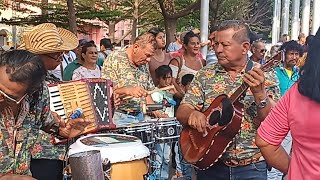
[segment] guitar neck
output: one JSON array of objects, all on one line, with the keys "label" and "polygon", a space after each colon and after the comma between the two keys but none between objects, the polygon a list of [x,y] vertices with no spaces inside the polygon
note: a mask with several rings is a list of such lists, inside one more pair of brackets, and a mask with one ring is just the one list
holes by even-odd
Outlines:
[{"label": "guitar neck", "polygon": [[[283,57],[281,57],[281,55],[282,51],[279,51],[276,55],[268,60],[266,64],[265,64],[260,68],[263,72],[267,72],[269,71],[280,64]],[[233,103],[234,103],[246,92],[249,87],[249,85],[244,82],[243,82],[239,88],[232,94],[230,98],[232,102]]]},{"label": "guitar neck", "polygon": [[232,94],[230,98],[232,102],[233,103],[234,103],[246,92],[249,87],[249,85],[245,83],[242,83],[240,87]]}]

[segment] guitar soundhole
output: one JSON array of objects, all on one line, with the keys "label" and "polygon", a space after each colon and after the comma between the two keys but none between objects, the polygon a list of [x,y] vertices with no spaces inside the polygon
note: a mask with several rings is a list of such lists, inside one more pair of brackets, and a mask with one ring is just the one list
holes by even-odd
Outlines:
[{"label": "guitar soundhole", "polygon": [[222,104],[222,114],[220,118],[220,121],[218,122],[220,126],[224,126],[231,122],[233,116],[234,110],[233,104],[232,103],[230,99],[228,98],[224,98],[224,100],[223,98],[221,102]]},{"label": "guitar soundhole", "polygon": [[220,121],[221,115],[220,111],[218,110],[215,111],[211,113],[213,114],[210,115],[209,122],[210,126],[212,126],[216,124]]}]

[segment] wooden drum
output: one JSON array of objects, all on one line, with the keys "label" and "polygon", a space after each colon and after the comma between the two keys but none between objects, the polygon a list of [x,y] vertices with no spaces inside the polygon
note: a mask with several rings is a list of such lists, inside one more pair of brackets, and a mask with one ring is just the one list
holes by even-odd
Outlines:
[{"label": "wooden drum", "polygon": [[103,161],[107,159],[111,162],[111,169],[110,174],[111,180],[144,180],[144,175],[148,174],[148,168],[146,158],[150,155],[149,150],[137,137],[127,135],[117,134],[92,134],[80,138],[73,144],[70,147],[69,151],[69,155],[81,152],[93,150],[99,150]]}]

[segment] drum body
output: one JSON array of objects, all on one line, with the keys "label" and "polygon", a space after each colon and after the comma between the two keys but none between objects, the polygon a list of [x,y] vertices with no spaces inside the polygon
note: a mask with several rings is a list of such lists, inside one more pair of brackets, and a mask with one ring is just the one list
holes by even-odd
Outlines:
[{"label": "drum body", "polygon": [[149,148],[153,146],[155,141],[154,138],[154,128],[152,123],[144,122],[139,123],[129,124],[118,128],[117,130],[120,134],[124,134],[134,136],[140,139],[145,146],[149,147]]},{"label": "drum body", "polygon": [[162,118],[158,119],[153,119],[148,122],[153,122],[155,126],[154,135],[156,144],[157,143],[167,143],[176,142],[179,140],[180,134],[182,127],[178,121],[174,118]]},{"label": "drum body", "polygon": [[118,180],[122,179],[131,180],[143,180],[145,175],[148,173],[148,168],[146,162],[146,157],[149,156],[149,152],[148,148],[143,145],[141,141],[137,138],[132,136],[119,134],[92,134],[80,138],[73,144],[70,147],[69,152],[69,156],[76,153],[83,152],[93,150],[99,150],[101,154],[102,161],[108,159],[111,163],[111,169],[110,174],[111,180]]}]

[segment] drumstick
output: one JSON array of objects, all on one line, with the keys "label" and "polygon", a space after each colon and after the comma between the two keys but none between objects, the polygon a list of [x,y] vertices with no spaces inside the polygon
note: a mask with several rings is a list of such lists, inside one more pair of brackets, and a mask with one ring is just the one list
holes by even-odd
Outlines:
[{"label": "drumstick", "polygon": [[[167,90],[174,89],[174,85],[171,85],[169,86],[157,89],[150,91],[147,92],[148,96],[149,95],[155,92],[163,91]],[[128,99],[133,98],[133,96],[126,96],[128,97],[124,97],[123,100],[127,100]]]},{"label": "drumstick", "polygon": [[148,91],[148,95],[154,93],[155,92],[164,91],[172,89],[174,89],[174,85],[172,85],[170,86],[164,87],[159,89],[151,90],[153,91]]}]

